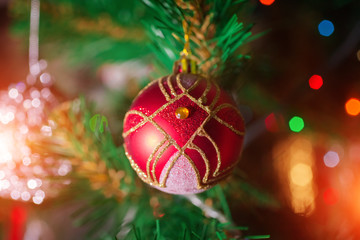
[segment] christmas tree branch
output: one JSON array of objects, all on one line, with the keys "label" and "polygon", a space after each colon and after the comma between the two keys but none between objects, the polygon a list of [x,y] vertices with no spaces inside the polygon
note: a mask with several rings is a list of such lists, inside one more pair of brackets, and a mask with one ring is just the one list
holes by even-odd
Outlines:
[{"label": "christmas tree branch", "polygon": [[191,49],[193,53],[191,57],[199,63],[200,67],[201,73],[217,79],[225,74],[230,61],[232,62],[231,68],[238,68],[242,66],[242,61],[249,57],[243,54],[239,54],[239,50],[250,40],[252,25],[246,25],[238,20],[236,13],[240,11],[248,1],[231,1],[233,0],[220,1],[216,0],[211,2],[207,1],[197,0],[181,1],[183,0],[168,0],[161,2],[154,0],[149,0],[145,2],[154,14],[152,18],[144,23],[150,37],[153,41],[151,48],[158,58],[168,69],[172,69],[172,63],[177,59],[184,44],[183,35],[182,22],[185,21],[189,27],[190,41]]}]

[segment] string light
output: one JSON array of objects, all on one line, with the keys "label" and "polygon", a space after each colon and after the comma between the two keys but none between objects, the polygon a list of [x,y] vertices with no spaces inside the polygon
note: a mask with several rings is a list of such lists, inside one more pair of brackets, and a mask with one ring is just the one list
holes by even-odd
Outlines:
[{"label": "string light", "polygon": [[317,90],[321,88],[323,84],[323,80],[321,76],[319,75],[314,75],[312,76],[311,76],[309,80],[309,84],[310,88],[315,89],[313,90]]},{"label": "string light", "polygon": [[318,28],[320,35],[328,37],[329,36],[334,32],[334,26],[332,22],[328,20],[324,20],[319,23]]},{"label": "string light", "polygon": [[274,0],[260,0],[260,2],[261,4],[269,6],[270,5],[274,3],[276,1]]},{"label": "string light", "polygon": [[303,120],[302,118],[298,116],[294,116],[294,117],[290,119],[289,123],[289,127],[291,131],[295,132],[299,132],[302,131],[305,125]]},{"label": "string light", "polygon": [[360,103],[359,99],[355,98],[352,98],[348,100],[345,105],[345,109],[348,115],[355,116],[357,116],[360,112]]}]

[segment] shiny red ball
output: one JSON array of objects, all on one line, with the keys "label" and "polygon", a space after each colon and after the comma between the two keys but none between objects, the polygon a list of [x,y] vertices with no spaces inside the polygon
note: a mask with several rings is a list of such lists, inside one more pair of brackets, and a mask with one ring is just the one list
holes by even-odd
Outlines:
[{"label": "shiny red ball", "polygon": [[126,154],[130,161],[131,165],[143,181],[165,192],[175,194],[182,194],[199,193],[211,187],[230,174],[239,158],[243,141],[244,131],[244,122],[232,99],[213,82],[199,75],[191,74],[177,74],[161,78],[152,82],[138,94],[125,117],[123,134]]}]

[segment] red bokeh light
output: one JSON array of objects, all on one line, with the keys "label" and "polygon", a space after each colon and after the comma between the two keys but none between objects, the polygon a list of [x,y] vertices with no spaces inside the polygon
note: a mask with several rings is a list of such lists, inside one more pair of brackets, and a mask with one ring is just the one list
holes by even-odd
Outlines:
[{"label": "red bokeh light", "polygon": [[27,216],[27,212],[25,208],[21,206],[14,206],[11,211],[11,223],[9,240],[19,240],[23,239],[24,230],[26,222]]},{"label": "red bokeh light", "polygon": [[269,114],[265,119],[265,125],[267,130],[271,132],[277,132],[279,129],[279,127],[275,114],[273,113]]},{"label": "red bokeh light", "polygon": [[309,84],[310,88],[315,89],[313,90],[317,90],[321,88],[323,84],[323,80],[321,76],[319,75],[314,75],[312,76],[311,76],[309,80]]}]

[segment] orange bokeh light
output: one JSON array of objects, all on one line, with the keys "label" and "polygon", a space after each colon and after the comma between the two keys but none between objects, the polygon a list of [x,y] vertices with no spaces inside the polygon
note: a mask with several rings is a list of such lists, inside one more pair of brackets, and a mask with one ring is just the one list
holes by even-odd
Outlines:
[{"label": "orange bokeh light", "polygon": [[323,194],[323,198],[325,203],[328,205],[333,205],[337,203],[338,201],[338,196],[337,192],[333,189],[332,188],[328,188]]},{"label": "orange bokeh light", "polygon": [[353,98],[352,98],[348,100],[345,105],[345,109],[348,114],[352,116],[355,116],[359,114],[360,112],[360,103],[359,99]]},{"label": "orange bokeh light", "polygon": [[268,6],[274,3],[275,0],[260,0],[260,3],[264,5],[268,5]]}]

